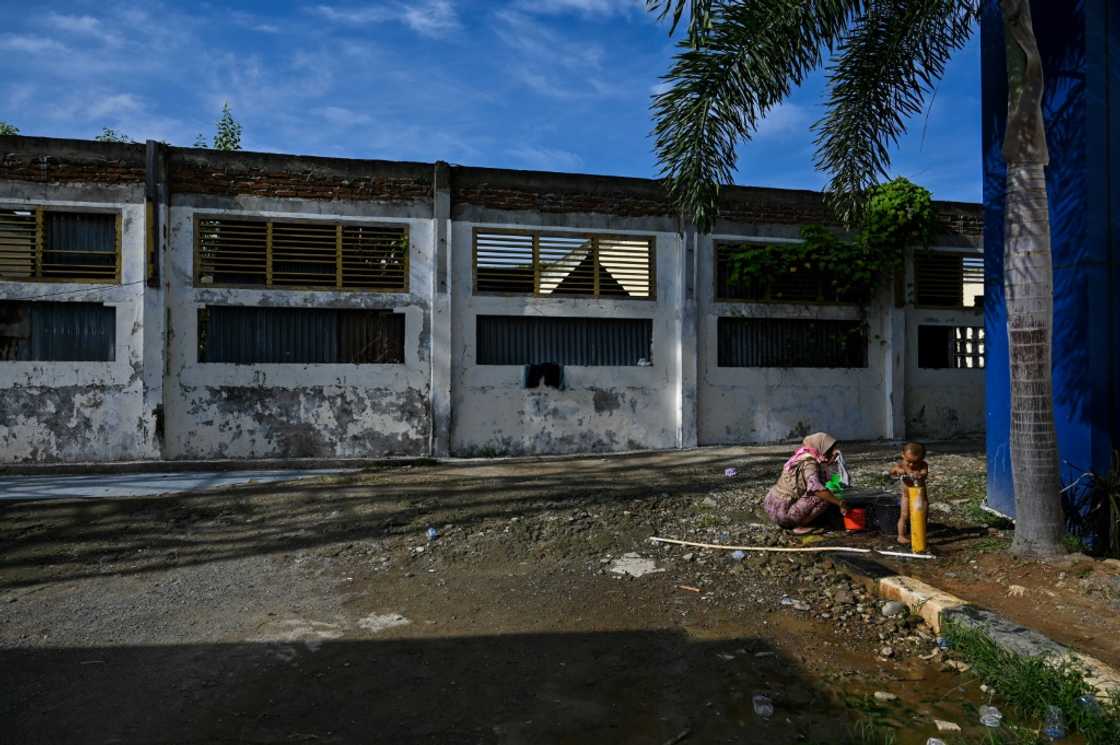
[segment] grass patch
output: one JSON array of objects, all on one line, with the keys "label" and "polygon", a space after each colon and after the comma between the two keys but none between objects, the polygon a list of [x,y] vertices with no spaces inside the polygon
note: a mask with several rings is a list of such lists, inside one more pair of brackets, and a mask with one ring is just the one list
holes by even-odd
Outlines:
[{"label": "grass patch", "polygon": [[1006,537],[989,536],[978,540],[973,545],[973,549],[979,552],[1001,552],[1010,548],[1012,542],[1012,538]]},{"label": "grass patch", "polygon": [[840,739],[832,739],[825,743],[810,743],[810,745],[896,745],[896,733],[891,727],[882,726],[870,721],[860,721],[848,727]]},{"label": "grass patch", "polygon": [[984,496],[979,498],[964,505],[964,516],[967,521],[971,523],[1001,529],[1009,529],[1013,527],[1013,523],[1001,516],[984,509],[982,505]]},{"label": "grass patch", "polygon": [[[1021,720],[1036,724],[1044,717],[1047,705],[1060,707],[1070,732],[1080,732],[1088,745],[1115,745],[1120,742],[1120,696],[1101,700],[1098,707],[1085,706],[1078,698],[1095,692],[1086,681],[1083,671],[1071,662],[1050,660],[1039,657],[1025,657],[1000,649],[985,632],[966,627],[958,623],[947,625],[944,634],[953,650],[971,665],[973,674],[995,688],[1006,707]],[[1033,740],[984,740],[980,742],[1005,743],[1038,742],[1036,734]],[[1013,729],[995,734],[1017,737]],[[1031,736],[1030,731],[1023,731],[1021,736]]]}]

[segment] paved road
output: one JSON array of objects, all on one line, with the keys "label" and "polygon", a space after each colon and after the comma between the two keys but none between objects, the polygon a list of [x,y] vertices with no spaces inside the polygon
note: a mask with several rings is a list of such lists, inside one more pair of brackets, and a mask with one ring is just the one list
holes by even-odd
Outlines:
[{"label": "paved road", "polygon": [[235,486],[253,482],[258,483],[288,481],[346,472],[342,469],[320,470],[264,470],[246,471],[114,474],[9,476],[0,478],[0,500],[112,498],[195,492],[213,488]]}]

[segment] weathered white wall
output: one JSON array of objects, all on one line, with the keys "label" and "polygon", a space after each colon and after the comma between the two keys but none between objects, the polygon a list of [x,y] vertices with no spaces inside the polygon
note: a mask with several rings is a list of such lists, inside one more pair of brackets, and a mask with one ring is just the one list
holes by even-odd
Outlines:
[{"label": "weathered white wall", "polygon": [[943,439],[965,434],[983,433],[985,426],[985,373],[983,369],[923,369],[918,366],[918,329],[919,325],[972,326],[984,327],[983,310],[951,310],[907,308],[907,362],[905,403],[907,435],[912,438]]},{"label": "weathered white wall", "polygon": [[158,457],[154,410],[145,403],[144,361],[145,213],[142,186],[48,186],[39,184],[0,182],[0,205],[10,208],[45,206],[76,209],[113,209],[123,214],[121,285],[31,282],[0,282],[0,300],[37,299],[54,302],[97,302],[116,307],[116,343],[114,362],[0,362],[0,462],[101,461]]},{"label": "weathered white wall", "polygon": [[[870,342],[867,368],[744,368],[718,366],[717,325],[720,316],[853,320],[861,318],[858,308],[850,306],[726,302],[715,302],[714,247],[717,242],[761,238],[790,241],[796,234],[796,227],[762,227],[745,235],[719,235],[701,238],[698,294],[701,307],[699,413],[700,444],[724,444],[795,439],[816,431],[826,431],[841,439],[872,439],[884,436],[887,399],[884,383],[884,356],[877,341]],[[869,320],[876,325],[883,321],[877,314]]]},{"label": "weathered white wall", "polygon": [[[167,424],[166,458],[357,457],[427,454],[429,446],[430,327],[432,220],[374,216],[370,204],[331,202],[320,205],[298,204],[303,211],[293,211],[293,203],[285,200],[253,199],[251,209],[242,201],[205,198],[201,204],[176,196],[170,211],[170,345],[165,393]],[[199,288],[193,286],[193,219],[196,212],[211,214],[229,213],[284,219],[312,219],[408,223],[410,232],[410,293],[387,293]],[[389,309],[405,314],[405,364],[285,364],[241,365],[197,362],[197,309],[207,304],[320,308]]]},{"label": "weathered white wall", "polygon": [[[984,379],[982,370],[923,370],[917,367],[917,327],[922,324],[983,325],[980,312],[895,307],[889,292],[866,312],[871,334],[866,369],[719,368],[716,327],[720,315],[860,319],[855,307],[728,303],[715,303],[714,241],[728,239],[795,240],[798,225],[725,223],[715,238],[679,232],[676,218],[564,212],[451,202],[451,189],[437,171],[435,198],[379,202],[374,199],[238,197],[175,192],[160,221],[168,226],[160,287],[146,287],[144,186],[0,182],[0,205],[115,209],[123,215],[121,286],[0,282],[0,298],[108,302],[117,307],[116,361],[108,363],[0,362],[0,462],[191,458],[378,457],[387,455],[572,453],[786,440],[820,429],[845,439],[946,437],[983,431]],[[394,293],[230,289],[193,286],[193,217],[199,213],[262,217],[407,223],[411,232],[410,292]],[[472,230],[477,226],[653,236],[656,241],[656,300],[474,296],[472,284]],[[197,360],[197,310],[206,305],[386,309],[405,315],[404,365],[200,364]],[[475,336],[477,315],[643,318],[653,320],[652,367],[565,367],[565,390],[523,388],[523,366],[476,365]]]},{"label": "weathered white wall", "polygon": [[[472,291],[472,232],[477,223],[457,222],[452,225],[452,453],[457,455],[594,452],[678,447],[680,429],[678,299],[680,291],[681,238],[674,233],[626,230],[626,234],[653,235],[656,241],[657,300],[475,296]],[[475,345],[476,317],[482,315],[632,318],[653,319],[652,367],[564,366],[565,389],[524,388],[523,366],[476,365]],[[541,226],[486,223],[491,228],[533,228]],[[591,231],[573,219],[569,229],[578,232]],[[563,232],[563,228],[547,227],[552,232]]]}]

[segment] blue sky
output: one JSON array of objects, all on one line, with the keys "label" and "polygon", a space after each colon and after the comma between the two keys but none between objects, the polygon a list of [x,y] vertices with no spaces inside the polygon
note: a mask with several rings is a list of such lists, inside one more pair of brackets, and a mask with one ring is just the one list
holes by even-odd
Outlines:
[{"label": "blue sky", "polygon": [[[650,139],[649,99],[674,52],[666,27],[642,11],[642,0],[422,0],[196,3],[90,1],[30,3],[0,0],[5,27],[0,33],[0,117],[30,135],[90,138],[108,126],[139,140],[152,138],[189,146],[198,133],[213,134],[214,123],[227,100],[244,128],[244,149],[336,156],[428,161],[442,159],[456,164],[653,177],[658,173]],[[926,116],[916,120],[895,154],[894,171],[930,188],[938,199],[981,199],[979,54],[976,40],[953,61]],[[767,117],[753,141],[742,145],[738,184],[819,189],[826,181],[814,168],[811,124],[819,117],[826,81],[822,73],[810,80]]]}]

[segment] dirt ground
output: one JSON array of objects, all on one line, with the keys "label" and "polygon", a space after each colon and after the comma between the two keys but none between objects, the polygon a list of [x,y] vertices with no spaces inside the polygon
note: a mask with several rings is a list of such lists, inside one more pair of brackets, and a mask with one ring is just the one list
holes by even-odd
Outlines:
[{"label": "dirt ground", "polygon": [[[650,535],[757,545],[797,545],[801,542],[770,526],[759,505],[790,447],[757,447],[603,457],[469,462],[383,469],[307,482],[257,485],[193,495],[101,501],[19,502],[0,505],[0,743],[651,743],[838,742],[845,723],[867,717],[896,726],[900,745],[926,742],[936,717],[971,726],[980,692],[945,664],[929,631],[910,618],[886,618],[879,603],[818,555],[752,554],[738,561],[725,552],[652,545]],[[1008,535],[977,523],[975,506],[984,478],[980,445],[966,443],[933,450],[931,498],[948,505],[933,511],[933,562],[907,562],[906,572],[934,578],[947,589],[984,602],[1025,622],[1044,616],[1054,636],[1117,663],[1116,582],[1095,563],[1072,562],[1068,568],[1014,562],[999,550]],[[855,445],[845,451],[859,483],[876,483],[893,454],[887,445]],[[774,715],[758,716],[751,699],[760,693],[773,701]],[[887,540],[831,534],[824,540],[856,544]],[[894,693],[898,701],[875,701],[875,691]]]}]

